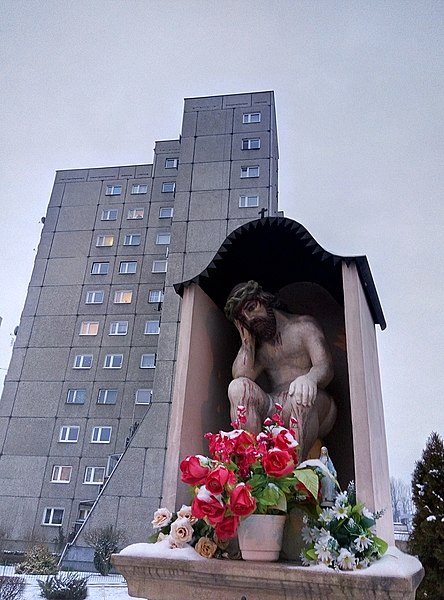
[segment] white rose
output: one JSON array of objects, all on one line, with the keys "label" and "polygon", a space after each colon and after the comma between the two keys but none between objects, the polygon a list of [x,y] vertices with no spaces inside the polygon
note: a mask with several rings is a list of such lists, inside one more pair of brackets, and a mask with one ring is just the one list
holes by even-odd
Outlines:
[{"label": "white rose", "polygon": [[166,508],[161,508],[156,510],[154,514],[154,518],[152,522],[153,527],[156,529],[162,528],[170,523],[172,517],[172,513]]},{"label": "white rose", "polygon": [[191,510],[191,506],[182,505],[181,509],[177,512],[178,519],[179,518],[184,518],[188,519],[191,524],[194,524],[199,519],[192,514]]},{"label": "white rose", "polygon": [[179,518],[171,524],[170,537],[174,544],[178,547],[184,546],[186,543],[190,542],[193,536],[193,529],[190,522],[187,518]]}]

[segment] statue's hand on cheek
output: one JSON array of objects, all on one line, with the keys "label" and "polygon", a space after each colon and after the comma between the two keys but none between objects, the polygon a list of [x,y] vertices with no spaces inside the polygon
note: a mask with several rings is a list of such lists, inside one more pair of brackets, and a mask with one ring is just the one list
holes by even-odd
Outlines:
[{"label": "statue's hand on cheek", "polygon": [[246,328],[246,326],[236,319],[234,323],[239,332],[241,338],[242,344],[242,345],[249,346],[254,346],[255,342],[255,339],[251,332]]},{"label": "statue's hand on cheek", "polygon": [[317,384],[307,375],[303,375],[298,377],[290,383],[288,395],[296,400],[296,404],[301,404],[304,406],[311,406],[315,400],[317,392]]}]

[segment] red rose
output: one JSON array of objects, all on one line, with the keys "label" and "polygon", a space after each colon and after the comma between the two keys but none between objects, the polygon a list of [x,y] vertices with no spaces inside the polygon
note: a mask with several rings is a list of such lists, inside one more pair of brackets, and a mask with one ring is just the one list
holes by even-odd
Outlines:
[{"label": "red rose", "polygon": [[207,490],[205,486],[202,486],[199,490],[197,495],[193,500],[191,508],[192,514],[196,517],[202,519],[207,517],[209,523],[214,526],[215,525],[223,520],[225,511],[225,506],[222,501]]},{"label": "red rose", "polygon": [[236,516],[246,516],[254,512],[256,508],[256,502],[255,498],[251,495],[250,488],[244,483],[239,483],[232,491],[230,497],[230,508],[232,513]]},{"label": "red rose", "polygon": [[274,448],[263,456],[263,466],[267,475],[279,478],[290,474],[295,469],[295,463],[289,452],[278,448]]},{"label": "red rose", "polygon": [[215,532],[218,538],[222,541],[235,537],[239,524],[240,518],[236,516],[229,516],[224,518],[221,522],[217,524],[215,528]]},{"label": "red rose", "polygon": [[216,494],[220,494],[223,490],[225,485],[228,483],[235,484],[235,474],[224,466],[219,465],[209,473],[207,477],[205,482],[205,486],[211,493]]},{"label": "red rose", "polygon": [[238,453],[243,453],[245,450],[245,448],[254,447],[256,443],[256,439],[254,435],[245,430],[239,429],[230,432],[230,439],[234,442],[235,446],[234,451]]},{"label": "red rose", "polygon": [[203,484],[210,470],[209,466],[201,461],[206,461],[207,459],[199,455],[188,456],[180,462],[181,478],[183,482],[194,486]]},{"label": "red rose", "polygon": [[277,434],[274,438],[274,443],[277,448],[288,451],[294,460],[297,462],[297,454],[296,449],[299,444],[295,438],[289,430],[282,428]]}]

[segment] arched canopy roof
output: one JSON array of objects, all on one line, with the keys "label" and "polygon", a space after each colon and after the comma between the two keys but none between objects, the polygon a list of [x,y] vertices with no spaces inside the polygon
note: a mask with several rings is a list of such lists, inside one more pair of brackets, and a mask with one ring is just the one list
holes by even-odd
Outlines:
[{"label": "arched canopy roof", "polygon": [[229,292],[237,283],[252,279],[258,281],[266,291],[274,293],[286,285],[296,282],[311,282],[319,284],[327,290],[339,304],[343,305],[342,262],[348,264],[355,263],[374,321],[384,330],[386,323],[366,256],[346,257],[332,254],[322,248],[307,230],[300,224],[290,219],[282,217],[267,217],[246,223],[232,232],[223,243],[206,269],[193,278],[175,285],[176,292],[182,295],[185,287],[196,282],[222,310]]}]

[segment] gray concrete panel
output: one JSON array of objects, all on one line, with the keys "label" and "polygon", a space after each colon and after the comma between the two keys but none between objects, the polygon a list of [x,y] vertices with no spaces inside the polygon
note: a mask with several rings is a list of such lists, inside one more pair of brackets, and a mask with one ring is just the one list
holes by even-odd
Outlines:
[{"label": "gray concrete panel", "polygon": [[211,190],[200,192],[194,192],[191,194],[190,205],[190,211],[189,216],[190,220],[201,220],[226,219],[228,210],[228,190],[224,190]]},{"label": "gray concrete panel", "polygon": [[152,347],[158,343],[159,335],[157,334],[144,334],[145,325],[146,321],[150,320],[154,320],[161,319],[161,314],[149,315],[137,315],[135,319],[133,333],[132,331],[131,345],[135,347],[141,347],[143,348],[148,346]]},{"label": "gray concrete panel", "polygon": [[[96,527],[103,527],[108,525],[111,523],[116,523],[116,517],[118,513],[120,498],[116,496],[106,495],[106,494],[100,498],[100,510],[94,510],[90,516],[86,527],[85,528],[86,531]],[[83,486],[87,488],[94,486]]]},{"label": "gray concrete panel", "polygon": [[[189,192],[183,192],[177,191],[175,197],[173,222],[182,221],[188,221],[188,209],[189,199],[190,195]],[[156,226],[162,225],[162,221],[167,221],[166,218],[165,220],[161,220],[155,224],[153,223]]]},{"label": "gray concrete panel", "polygon": [[159,315],[158,304],[150,303],[148,301],[149,291],[155,289],[162,289],[163,286],[157,286],[153,283],[145,283],[139,285],[137,298],[135,304],[135,311],[137,314],[150,315]]},{"label": "gray concrete panel", "polygon": [[88,256],[91,242],[91,231],[74,231],[72,232],[56,232],[54,235],[50,254],[51,258],[68,258],[83,256]]},{"label": "gray concrete panel", "polygon": [[[129,315],[135,313],[136,300],[138,288],[137,284],[129,284],[128,286],[120,285],[115,285],[111,286],[108,295],[109,298],[106,312],[114,317],[114,315],[121,314]],[[120,291],[132,291],[133,293],[132,298],[130,303],[115,303],[114,300],[115,293]],[[103,285],[101,287],[97,289],[103,289]],[[103,309],[99,312],[103,312]],[[88,305],[89,307],[92,305]]]},{"label": "gray concrete panel", "polygon": [[[241,161],[232,161],[231,165],[230,180],[230,188],[250,188],[255,187],[260,188],[262,187],[269,188],[269,161],[266,159],[251,159],[249,158]],[[241,167],[250,167],[252,166],[259,166],[259,177],[241,177]]]},{"label": "gray concrete panel", "polygon": [[[117,231],[121,226],[121,222],[125,220],[126,216],[126,208],[122,201],[118,203],[104,203],[100,205],[97,211],[94,227],[95,230],[104,230],[113,229]],[[108,210],[117,210],[117,216],[116,220],[102,220],[102,212]]]},{"label": "gray concrete panel", "polygon": [[215,251],[210,252],[195,252],[185,255],[183,278],[183,280],[187,280],[197,275],[207,267],[214,257]]},{"label": "gray concrete panel", "polygon": [[30,337],[34,321],[34,317],[30,317],[22,316],[20,321],[20,325],[18,331],[14,344],[15,348],[23,347],[27,347]]},{"label": "gray concrete panel", "polygon": [[119,167],[107,167],[103,168],[97,168],[89,169],[88,178],[89,181],[100,180],[107,180],[118,179],[119,175]]},{"label": "gray concrete panel", "polygon": [[[118,514],[117,525],[118,528],[124,530],[127,537],[127,543],[136,543],[142,541],[146,541],[152,529],[151,524],[153,517],[154,511],[159,508],[159,503],[160,491],[155,498],[135,497],[122,497],[120,501]],[[138,519],[134,519],[134,515],[138,515]]]},{"label": "gray concrete panel", "polygon": [[142,497],[161,496],[160,490],[162,483],[164,462],[165,460],[165,449],[157,448],[159,449],[147,449],[146,458],[143,475],[142,488]]},{"label": "gray concrete panel", "polygon": [[53,286],[64,285],[81,284],[83,281],[87,264],[87,258],[86,257],[64,258],[52,258],[48,260],[43,284]]},{"label": "gray concrete panel", "polygon": [[[4,384],[3,390],[1,395],[0,404],[0,416],[4,417],[8,417],[11,415],[14,402],[18,386],[18,381],[9,381]],[[0,436],[0,452],[1,452],[3,440],[1,433]],[[4,421],[5,427],[8,422],[7,420]]]},{"label": "gray concrete panel", "polygon": [[55,420],[47,417],[37,418],[38,417],[26,418],[19,418],[11,419],[8,429],[3,450],[4,454],[15,455],[38,456],[46,456],[51,442]]},{"label": "gray concrete panel", "polygon": [[[192,189],[194,191],[206,190],[225,189],[229,188],[229,174],[224,166],[225,162],[216,162],[212,163],[203,163],[195,164],[193,172]],[[240,177],[240,165],[237,170],[239,170],[238,177]],[[227,163],[228,166],[231,163]]]},{"label": "gray concrete panel", "polygon": [[35,515],[33,534],[33,538],[43,540],[50,543],[57,535],[60,528],[57,526],[52,526],[42,525],[43,518],[45,509],[48,507],[64,508],[64,516],[62,525],[65,532],[69,531],[68,523],[73,503],[72,499],[64,499],[60,498],[54,499],[50,497],[41,497],[37,507],[37,511],[32,513]]},{"label": "gray concrete panel", "polygon": [[181,131],[182,139],[189,137],[193,137],[196,133],[197,119],[197,112],[184,112],[183,116],[182,127]]},{"label": "gray concrete panel", "polygon": [[43,480],[46,463],[46,456],[12,456],[4,454],[0,458],[0,490],[2,490],[2,496],[13,496],[17,501],[17,497],[22,497],[39,498],[41,487]]},{"label": "gray concrete panel", "polygon": [[[65,379],[75,382],[88,382],[94,380],[96,372],[99,368],[98,362],[98,353],[97,349],[84,346],[71,348],[68,355],[68,351],[59,350],[59,353],[64,355],[65,375]],[[73,368],[75,357],[77,355],[93,355],[93,359],[91,368]]]},{"label": "gray concrete panel", "polygon": [[137,382],[152,381],[155,376],[154,374],[157,369],[157,363],[155,368],[142,368],[140,367],[142,355],[147,354],[157,353],[157,339],[156,342],[144,347],[131,347],[128,366],[128,372],[132,381]]},{"label": "gray concrete panel", "polygon": [[16,348],[13,352],[9,365],[8,370],[5,381],[16,381],[23,377],[22,373],[26,356],[26,349],[22,348]]},{"label": "gray concrete panel", "polygon": [[29,286],[41,286],[43,283],[47,261],[46,259],[35,258],[34,264],[32,273]]},{"label": "gray concrete panel", "polygon": [[[84,283],[89,284],[96,286],[96,289],[102,289],[102,286],[111,282],[114,273],[116,268],[118,269],[117,259],[113,256],[107,257],[100,257],[90,258],[87,260],[87,264],[84,264]],[[95,274],[91,273],[93,266],[95,262],[109,262],[108,273],[104,274]]]},{"label": "gray concrete panel", "polygon": [[78,206],[63,206],[60,210],[56,227],[57,231],[89,230],[92,230],[92,225],[95,221],[97,210],[96,204],[92,205]]},{"label": "gray concrete panel", "polygon": [[195,163],[219,161],[231,160],[231,146],[232,138],[231,134],[226,134],[224,135],[206,135],[201,137],[197,137],[195,141],[194,158]]},{"label": "gray concrete panel", "polygon": [[143,165],[136,165],[135,175],[136,179],[138,177],[151,177],[152,175],[152,169],[153,165],[151,164],[147,164]]},{"label": "gray concrete panel", "polygon": [[49,205],[47,206],[52,207],[57,207],[61,206],[65,187],[65,183],[60,182],[62,183],[54,183],[54,184],[50,198]]},{"label": "gray concrete panel", "polygon": [[[108,315],[102,327],[102,342],[105,347],[114,348],[120,346],[125,347],[134,344],[134,315],[130,315],[122,313],[120,314]],[[115,323],[119,321],[127,321],[127,333],[124,335],[110,335],[110,331],[111,323]]]},{"label": "gray concrete panel", "polygon": [[[79,465],[80,459],[72,456],[68,461],[65,457],[55,456],[50,456],[47,463],[42,486],[41,496],[55,500],[68,497],[73,497],[77,478],[79,474]],[[72,468],[71,478],[69,483],[53,482],[51,481],[53,469],[54,466],[71,466]]]},{"label": "gray concrete panel", "polygon": [[78,182],[87,181],[89,173],[91,172],[91,170],[85,169],[74,169],[70,170],[60,170],[56,172],[55,183],[65,182]]},{"label": "gray concrete panel", "polygon": [[[2,526],[6,531],[8,540],[17,540],[19,549],[23,549],[23,540],[30,540],[32,536],[32,531],[36,513],[36,499],[31,497],[7,496],[0,496],[0,515],[7,515],[7,522],[4,518],[2,521]],[[8,541],[8,548],[13,549],[13,541]],[[50,528],[53,534],[55,528]],[[42,515],[39,516],[41,521]]]},{"label": "gray concrete panel", "polygon": [[[144,254],[145,239],[147,231],[145,227],[139,227],[136,221],[133,228],[118,232],[115,229],[114,234],[115,238],[114,243],[115,251],[119,253],[124,252],[128,256],[135,256]],[[129,235],[140,235],[140,245],[124,245],[125,240],[125,236]]]},{"label": "gray concrete panel", "polygon": [[[141,228],[146,227],[148,220],[148,216],[151,211],[149,208],[149,201],[145,194],[140,196],[131,196],[131,201],[127,202],[123,207],[120,225],[121,229],[133,229],[134,227]],[[143,209],[143,218],[128,218],[129,211],[139,210]]]},{"label": "gray concrete panel", "polygon": [[[9,422],[9,416],[4,417],[0,415],[0,455],[2,452],[6,436],[7,429]],[[1,404],[0,402],[0,406],[1,408]]]},{"label": "gray concrete panel", "polygon": [[[211,221],[191,221],[188,225],[188,229],[186,251],[188,253],[212,251],[214,252],[218,249],[225,239],[225,224],[219,220],[215,220]],[[189,258],[187,254],[185,258]]]},{"label": "gray concrete panel", "polygon": [[69,183],[66,183],[63,198],[63,204],[65,207],[70,206],[83,206],[85,205],[90,206],[97,203],[101,189],[101,181],[95,182]]},{"label": "gray concrete panel", "polygon": [[37,417],[42,415],[42,406],[44,410],[45,417],[54,417],[57,413],[62,385],[61,381],[50,382],[42,381],[20,381],[17,388],[16,397],[12,414],[13,417]]},{"label": "gray concrete panel", "polygon": [[197,136],[201,136],[218,134],[231,133],[232,131],[232,118],[233,120],[232,110],[203,110],[198,112],[197,129]]},{"label": "gray concrete panel", "polygon": [[[267,131],[271,129],[270,124],[270,106],[261,105],[263,106],[256,105],[251,107],[251,111],[248,107],[239,107],[234,109],[234,115],[233,132],[236,133],[240,132],[249,134],[249,133],[261,131]],[[261,119],[259,123],[243,123],[243,114],[247,113],[250,112],[261,112]]]},{"label": "gray concrete panel", "polygon": [[134,178],[135,174],[135,167],[136,166],[133,165],[129,166],[123,166],[119,168],[118,178],[121,179],[125,179],[130,178],[128,179]]},{"label": "gray concrete panel", "polygon": [[29,285],[28,290],[23,310],[22,316],[35,316],[39,299],[42,288],[39,286],[33,286]]},{"label": "gray concrete panel", "polygon": [[50,252],[53,239],[53,234],[50,232],[46,233],[42,232],[39,243],[37,251],[37,255],[40,259],[44,259],[48,258]]},{"label": "gray concrete panel", "polygon": [[158,360],[175,360],[176,343],[177,327],[177,323],[172,322],[170,323],[166,322],[161,324],[161,333],[159,337],[158,354]]},{"label": "gray concrete panel", "polygon": [[174,322],[178,321],[179,316],[180,304],[181,298],[175,291],[173,287],[167,287],[165,293],[165,294],[162,312],[162,322]]},{"label": "gray concrete panel", "polygon": [[213,110],[222,109],[223,96],[212,96],[210,97],[204,97],[186,98],[184,101],[184,112],[185,114],[191,111]]},{"label": "gray concrete panel", "polygon": [[223,105],[222,103],[223,108],[231,108],[241,106],[247,107],[251,106],[252,100],[252,96],[251,92],[246,94],[232,94],[223,96]]},{"label": "gray concrete panel", "polygon": [[169,246],[169,252],[184,252],[186,244],[187,222],[173,222],[171,229],[171,242]]},{"label": "gray concrete panel", "polygon": [[[253,160],[260,158],[264,159],[270,157],[270,149],[269,145],[270,141],[270,132],[262,132],[257,134],[240,133],[232,135],[232,151],[231,156],[232,160],[240,160],[242,161],[246,159]],[[242,150],[242,140],[256,138],[260,139],[260,149]]]},{"label": "gray concrete panel", "polygon": [[252,106],[259,105],[274,105],[274,95],[273,91],[265,91],[261,92],[255,92],[251,94]]},{"label": "gray concrete panel", "polygon": [[66,285],[68,286],[59,286],[55,287],[51,286],[41,288],[41,289],[36,315],[62,315],[77,314],[82,288],[79,286]]},{"label": "gray concrete panel", "polygon": [[142,488],[142,475],[145,458],[145,449],[141,448],[135,448],[129,447],[126,452],[120,463],[114,472],[108,485],[107,493],[111,495],[140,497]]},{"label": "gray concrete panel", "polygon": [[[96,381],[107,381],[112,382],[123,381],[126,379],[128,367],[129,347],[117,346],[111,348],[105,347],[101,348],[98,357],[96,373]],[[105,357],[110,354],[123,354],[122,368],[104,368]]]},{"label": "gray concrete panel", "polygon": [[168,271],[166,275],[165,282],[166,285],[173,285],[183,280],[183,265],[184,255],[181,253],[170,253],[168,259]]},{"label": "gray concrete panel", "polygon": [[34,323],[29,343],[29,347],[35,347],[46,348],[51,347],[55,348],[60,347],[70,347],[72,344],[73,336],[76,320],[74,316],[70,317],[64,316],[35,316]]},{"label": "gray concrete panel", "polygon": [[173,375],[174,363],[173,361],[158,361],[154,376],[154,387],[155,401],[159,403],[167,403],[171,402],[171,396]]},{"label": "gray concrete panel", "polygon": [[186,164],[193,162],[194,152],[194,135],[188,137],[182,137],[180,147],[180,169]]},{"label": "gray concrete panel", "polygon": [[186,192],[190,191],[191,187],[191,181],[193,168],[193,164],[182,164],[182,162],[177,175],[176,184],[176,197],[178,191],[182,192]]},{"label": "gray concrete panel", "polygon": [[[74,316],[75,322],[71,327],[72,343],[69,345],[80,346],[87,348],[96,347],[101,344],[105,333],[104,327],[105,319],[104,315],[89,316],[81,315],[76,318]],[[98,323],[98,331],[96,335],[81,335],[81,331],[88,327],[86,324],[87,322]],[[85,324],[82,330],[82,323],[86,323]],[[90,330],[93,330],[92,325]]]},{"label": "gray concrete panel", "polygon": [[55,231],[57,225],[58,219],[60,212],[60,207],[49,207],[46,212],[45,221],[43,229],[43,232],[48,233]]},{"label": "gray concrete panel", "polygon": [[[69,458],[82,456],[83,445],[86,433],[87,419],[76,414],[71,415],[60,416],[56,419],[56,423],[54,429],[54,434],[51,443],[50,451],[48,453],[49,456],[57,456]],[[60,430],[62,426],[79,426],[80,428],[77,442],[60,442],[59,439]]]}]

